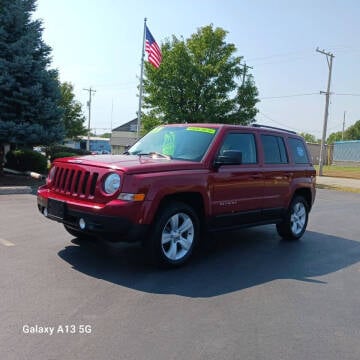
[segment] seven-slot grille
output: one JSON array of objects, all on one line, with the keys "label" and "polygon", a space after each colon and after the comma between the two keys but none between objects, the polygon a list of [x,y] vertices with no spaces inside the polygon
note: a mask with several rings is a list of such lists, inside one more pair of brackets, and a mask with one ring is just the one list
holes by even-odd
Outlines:
[{"label": "seven-slot grille", "polygon": [[70,169],[62,167],[56,166],[54,177],[51,186],[52,190],[69,195],[73,196],[88,197],[94,197],[95,193],[96,185],[99,175],[97,172],[92,172],[79,169]]}]

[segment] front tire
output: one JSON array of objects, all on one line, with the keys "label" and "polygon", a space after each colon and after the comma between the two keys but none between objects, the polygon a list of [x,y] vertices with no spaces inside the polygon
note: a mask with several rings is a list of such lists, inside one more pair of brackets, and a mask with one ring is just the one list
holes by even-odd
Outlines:
[{"label": "front tire", "polygon": [[72,228],[65,224],[63,224],[66,231],[71,235],[75,237],[80,239],[84,239],[88,237],[90,237],[79,230],[76,230]]},{"label": "front tire", "polygon": [[309,210],[308,205],[305,199],[301,196],[296,196],[292,200],[288,210],[284,221],[276,225],[278,233],[281,237],[287,240],[297,240],[301,238],[305,231],[307,226]]},{"label": "front tire", "polygon": [[198,216],[192,208],[185,203],[177,202],[173,202],[165,205],[156,217],[150,238],[145,243],[145,249],[150,260],[154,264],[169,267],[174,267],[182,265],[189,260],[193,253],[195,247],[199,240],[199,235],[200,229]]}]

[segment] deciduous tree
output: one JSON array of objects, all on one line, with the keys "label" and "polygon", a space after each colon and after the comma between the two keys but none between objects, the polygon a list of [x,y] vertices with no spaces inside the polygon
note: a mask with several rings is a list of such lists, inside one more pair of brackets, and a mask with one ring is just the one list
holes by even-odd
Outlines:
[{"label": "deciduous tree", "polygon": [[61,84],[61,98],[59,104],[63,111],[63,121],[65,129],[65,137],[72,139],[87,134],[87,130],[84,125],[85,117],[82,111],[82,107],[80,102],[76,100],[73,90],[73,86],[70,82],[65,82]]},{"label": "deciduous tree", "polygon": [[215,28],[210,25],[201,28],[187,40],[180,39],[174,36],[162,45],[163,60],[159,68],[155,68],[147,62],[145,67],[144,94],[144,102],[145,114],[143,124],[145,129],[150,130],[153,125],[161,123],[170,123],[197,122],[201,123],[210,122],[240,124],[248,124],[252,123],[257,112],[256,106],[258,93],[253,78],[249,76],[242,87],[240,76],[242,75],[241,57],[235,55],[236,51],[235,45],[225,41],[227,32],[221,28]]},{"label": "deciduous tree", "polygon": [[341,131],[339,132],[331,133],[327,139],[327,141],[325,141],[329,144],[332,144],[337,141],[341,141],[343,137],[343,135]]},{"label": "deciduous tree", "polygon": [[345,131],[346,137],[349,140],[360,140],[360,120],[359,120],[354,124],[352,125]]},{"label": "deciduous tree", "polygon": [[318,143],[322,140],[317,140],[315,136],[315,135],[308,133],[299,133],[301,134],[298,134],[304,138],[306,142],[311,143]]},{"label": "deciduous tree", "polygon": [[360,140],[360,120],[359,120],[345,130],[344,133],[341,131],[334,133],[330,134],[330,135],[327,140],[327,142],[331,144],[332,143],[343,140],[345,141],[352,140]]}]

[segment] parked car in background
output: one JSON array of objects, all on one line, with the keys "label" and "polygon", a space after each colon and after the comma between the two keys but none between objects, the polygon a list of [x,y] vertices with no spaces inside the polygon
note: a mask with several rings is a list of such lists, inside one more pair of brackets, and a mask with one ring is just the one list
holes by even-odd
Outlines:
[{"label": "parked car in background", "polygon": [[110,154],[110,151],[105,150],[102,150],[98,151],[92,151],[91,154],[94,155],[99,155]]}]

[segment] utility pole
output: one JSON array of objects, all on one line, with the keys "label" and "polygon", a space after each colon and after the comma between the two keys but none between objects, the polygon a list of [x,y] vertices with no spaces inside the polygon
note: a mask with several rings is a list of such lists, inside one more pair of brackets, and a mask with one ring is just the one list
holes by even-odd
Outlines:
[{"label": "utility pole", "polygon": [[325,50],[321,50],[317,47],[316,51],[326,56],[326,58],[329,70],[328,80],[327,87],[327,91],[324,93],[325,92],[320,92],[321,94],[326,94],[325,112],[324,116],[323,129],[321,144],[320,156],[319,163],[319,176],[323,176],[323,168],[325,152],[325,145],[327,128],[328,114],[329,110],[330,94],[330,90],[332,71],[332,63],[334,56],[333,54],[329,52],[325,52]]},{"label": "utility pole", "polygon": [[87,103],[88,109],[88,132],[87,147],[87,151],[91,150],[90,149],[90,132],[91,112],[92,92],[93,93],[97,92],[90,87],[89,89],[82,89],[89,92],[89,99]]},{"label": "utility pole", "polygon": [[342,132],[342,142],[344,139],[344,135],[345,127],[345,123],[346,111],[344,111],[343,121]]},{"label": "utility pole", "polygon": [[247,65],[246,64],[245,62],[244,64],[240,64],[241,67],[242,65],[244,69],[243,71],[242,86],[243,87],[244,87],[246,74],[247,73],[247,69],[252,69],[254,68]]},{"label": "utility pole", "polygon": [[112,98],[111,114],[110,123],[110,133],[112,133],[113,121],[113,116],[114,102]]}]

